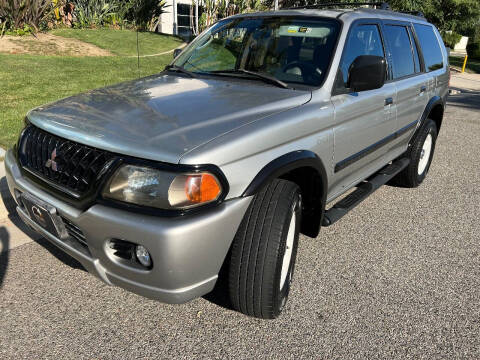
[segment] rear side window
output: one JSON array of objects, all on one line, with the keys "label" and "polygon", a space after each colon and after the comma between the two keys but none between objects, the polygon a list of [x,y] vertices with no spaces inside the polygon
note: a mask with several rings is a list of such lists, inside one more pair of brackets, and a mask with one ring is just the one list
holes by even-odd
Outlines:
[{"label": "rear side window", "polygon": [[415,73],[415,66],[410,39],[406,26],[389,25],[385,25],[385,35],[390,47],[393,64],[393,77],[396,79],[411,75]]},{"label": "rear side window", "polygon": [[379,31],[378,26],[373,24],[366,25],[360,25],[356,27],[350,32],[340,67],[343,77],[343,81],[346,88],[348,81],[348,72],[351,65],[358,56],[365,55],[372,55],[384,57],[384,52],[382,42]]},{"label": "rear side window", "polygon": [[441,49],[437,38],[431,25],[426,25],[414,24],[415,31],[421,47],[423,56],[424,58],[426,71],[428,72],[443,68],[443,58]]}]

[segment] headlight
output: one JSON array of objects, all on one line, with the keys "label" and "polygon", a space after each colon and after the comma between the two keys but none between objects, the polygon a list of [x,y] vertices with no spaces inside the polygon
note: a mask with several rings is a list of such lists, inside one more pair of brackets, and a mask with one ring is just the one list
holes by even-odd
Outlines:
[{"label": "headlight", "polygon": [[208,172],[190,173],[177,173],[160,170],[154,168],[131,165],[124,165],[117,170],[105,187],[103,191],[103,197],[140,205],[164,209],[185,209],[208,203],[213,202],[219,199],[222,193],[222,188],[219,181],[216,176]]}]

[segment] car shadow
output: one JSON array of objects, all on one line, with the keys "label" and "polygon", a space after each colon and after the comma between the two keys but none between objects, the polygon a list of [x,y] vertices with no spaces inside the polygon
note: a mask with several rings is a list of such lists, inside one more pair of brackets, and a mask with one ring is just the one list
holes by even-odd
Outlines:
[{"label": "car shadow", "polygon": [[209,293],[203,296],[203,300],[204,299],[216,305],[224,308],[230,310],[234,310],[230,300],[229,294],[228,281],[228,275],[230,252],[226,257],[226,259],[223,264],[219,273],[218,279],[213,290]]},{"label": "car shadow", "polygon": [[[7,210],[9,220],[25,234],[48,251],[52,255],[66,265],[76,269],[86,271],[80,263],[72,257],[56,247],[25,224],[18,215],[16,209],[17,205],[15,201],[8,190],[8,187],[5,176],[0,179],[0,196]],[[2,251],[7,251],[6,260],[8,262],[8,247],[10,240],[10,236],[6,228],[0,228],[5,230],[5,234],[0,233],[2,236]],[[4,236],[7,240],[5,245],[3,240]],[[0,279],[2,272],[0,268]],[[3,265],[0,265],[2,269],[3,269]],[[3,258],[1,263],[3,264]]]},{"label": "car shadow", "polygon": [[458,88],[452,87],[449,89],[455,90],[460,92],[456,94],[448,96],[447,102],[450,106],[467,108],[473,110],[480,110],[480,91],[466,90]]},{"label": "car shadow", "polygon": [[1,245],[0,254],[0,289],[2,288],[4,279],[6,275],[9,259],[9,234],[4,226],[0,227],[0,247]]}]

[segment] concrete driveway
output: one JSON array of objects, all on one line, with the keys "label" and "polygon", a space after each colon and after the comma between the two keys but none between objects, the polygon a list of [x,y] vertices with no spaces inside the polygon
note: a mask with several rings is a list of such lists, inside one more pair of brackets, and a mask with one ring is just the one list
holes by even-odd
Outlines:
[{"label": "concrete driveway", "polygon": [[0,179],[0,186],[5,208],[0,209],[0,239],[4,250],[0,255],[0,359],[35,358],[75,359],[190,358],[406,358],[425,359],[480,358],[480,92],[480,76],[452,76],[452,87],[464,89],[462,93],[451,96],[430,173],[424,184],[418,189],[402,189],[385,186],[334,226],[323,229],[317,240],[301,237],[295,279],[289,303],[284,314],[275,321],[262,321],[246,317],[229,309],[223,297],[217,293],[184,305],[165,305],[104,284],[87,274],[77,262],[42,239],[34,240],[13,212],[13,204],[5,189],[5,179]]}]

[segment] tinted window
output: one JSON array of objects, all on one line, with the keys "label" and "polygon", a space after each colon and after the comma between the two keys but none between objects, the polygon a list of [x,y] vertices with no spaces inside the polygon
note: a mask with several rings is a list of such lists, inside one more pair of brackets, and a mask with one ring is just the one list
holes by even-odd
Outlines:
[{"label": "tinted window", "polygon": [[351,65],[358,56],[365,55],[373,55],[383,57],[385,56],[381,39],[377,25],[360,25],[353,29],[350,34],[345,49],[340,67],[343,77],[343,81],[346,88],[348,81],[348,72]]},{"label": "tinted window", "polygon": [[418,50],[416,45],[412,31],[409,26],[408,30],[412,46],[414,55],[415,68],[415,72],[417,73],[421,71],[420,65],[419,58]]},{"label": "tinted window", "polygon": [[422,52],[424,58],[426,71],[431,71],[443,68],[443,58],[440,46],[437,38],[434,32],[432,27],[428,25],[423,25],[415,24],[414,26],[417,37],[419,41]]},{"label": "tinted window", "polygon": [[406,27],[402,26],[386,25],[385,28],[385,35],[390,47],[393,64],[393,78],[399,78],[410,75],[415,73],[414,61],[409,36]]}]

